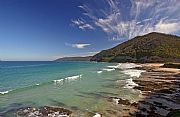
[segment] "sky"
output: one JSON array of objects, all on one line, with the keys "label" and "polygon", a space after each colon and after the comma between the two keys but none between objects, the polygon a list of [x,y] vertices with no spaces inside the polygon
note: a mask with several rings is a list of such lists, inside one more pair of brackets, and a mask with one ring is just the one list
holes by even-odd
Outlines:
[{"label": "sky", "polygon": [[180,36],[180,4],[179,0],[0,0],[0,59],[9,61],[23,60],[27,61],[32,60],[53,60],[60,57],[71,56],[83,56],[92,55],[102,50],[110,48],[134,37],[152,32],[158,32],[176,35]]}]

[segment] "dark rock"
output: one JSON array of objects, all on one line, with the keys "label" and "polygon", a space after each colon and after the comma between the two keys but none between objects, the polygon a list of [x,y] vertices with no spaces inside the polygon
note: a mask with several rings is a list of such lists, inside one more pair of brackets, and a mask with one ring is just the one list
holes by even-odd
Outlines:
[{"label": "dark rock", "polygon": [[140,110],[144,112],[148,111],[147,110],[146,108],[141,108]]},{"label": "dark rock", "polygon": [[138,107],[138,103],[136,102],[135,102],[131,104],[131,106]]},{"label": "dark rock", "polygon": [[57,115],[55,116],[62,115],[69,115],[73,112],[67,109],[58,107],[54,107],[44,106],[45,107],[35,108],[30,107],[23,109],[21,109],[17,111],[17,115],[22,116],[28,116],[30,115],[38,117],[45,117],[52,116]]},{"label": "dark rock", "polygon": [[156,101],[152,102],[157,105],[162,105],[162,103]]},{"label": "dark rock", "polygon": [[152,111],[156,110],[156,108],[154,106],[150,106],[149,110],[150,109]]},{"label": "dark rock", "polygon": [[129,102],[129,100],[119,98],[121,99],[118,101],[118,104],[128,105],[132,104]]}]

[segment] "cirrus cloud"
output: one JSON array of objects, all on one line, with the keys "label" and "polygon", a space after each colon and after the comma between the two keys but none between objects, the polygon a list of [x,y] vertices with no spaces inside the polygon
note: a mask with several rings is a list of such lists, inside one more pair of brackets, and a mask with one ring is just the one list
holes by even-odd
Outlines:
[{"label": "cirrus cloud", "polygon": [[85,23],[85,21],[78,19],[76,20],[72,20],[73,25],[78,26],[78,28],[83,29],[81,30],[85,30],[89,29],[93,30],[95,28],[93,26],[87,23]]},{"label": "cirrus cloud", "polygon": [[102,3],[102,6],[98,5],[94,6],[96,5],[86,4],[77,7],[82,8],[83,12],[81,17],[85,17],[84,18],[83,20],[74,20],[73,23],[79,26],[79,28],[84,30],[85,28],[80,27],[80,26],[85,24],[89,24],[90,25],[84,27],[92,27],[88,29],[91,29],[100,28],[102,31],[114,40],[123,38],[125,37],[129,39],[134,37],[137,36],[146,34],[150,32],[160,32],[167,33],[176,34],[180,33],[180,12],[179,14],[180,8],[180,4],[179,0],[99,0],[97,4]]}]

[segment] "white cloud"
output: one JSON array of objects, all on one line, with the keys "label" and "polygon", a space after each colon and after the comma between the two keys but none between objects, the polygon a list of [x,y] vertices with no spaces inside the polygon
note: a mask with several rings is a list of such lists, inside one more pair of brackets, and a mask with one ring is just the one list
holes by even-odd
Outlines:
[{"label": "white cloud", "polygon": [[87,23],[85,23],[85,21],[79,19],[77,20],[72,20],[72,22],[75,26],[79,26],[77,27],[83,30],[89,29],[93,30],[95,28],[93,26]]},{"label": "white cloud", "polygon": [[81,43],[73,44],[65,43],[65,45],[70,46],[74,48],[82,49],[86,47],[91,45],[92,44],[87,44]]},{"label": "white cloud", "polygon": [[[85,22],[88,22],[89,26],[85,26],[85,27],[89,27],[93,25],[92,29],[94,29],[98,27],[105,33],[114,40],[124,38],[124,37],[128,38],[132,38],[136,36],[146,34],[153,31],[161,32],[166,33],[174,33],[180,31],[180,28],[178,27],[180,23],[180,4],[179,0],[129,0],[130,3],[129,6],[123,7],[121,6],[124,6],[123,1],[119,0],[105,0],[106,6],[104,6],[104,8],[95,7],[97,8],[91,8],[89,4],[85,5],[79,6],[79,8],[83,9],[85,13],[81,13],[89,20],[79,20],[79,23],[75,23],[79,26],[82,24],[85,24]],[[84,30],[84,29],[83,25],[82,27],[78,27],[80,28]],[[100,0],[99,0],[99,1],[104,2]]]},{"label": "white cloud", "polygon": [[155,31],[159,32],[170,33],[175,32],[179,30],[180,30],[180,23],[176,23],[176,22],[171,23],[159,22],[159,23],[155,25]]}]

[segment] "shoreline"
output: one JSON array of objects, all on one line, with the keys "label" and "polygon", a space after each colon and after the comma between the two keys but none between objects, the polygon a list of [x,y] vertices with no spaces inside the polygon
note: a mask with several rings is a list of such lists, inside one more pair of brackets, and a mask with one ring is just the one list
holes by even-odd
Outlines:
[{"label": "shoreline", "polygon": [[142,91],[141,92],[141,99],[138,103],[136,110],[138,112],[136,112],[131,115],[140,116],[151,116],[156,117],[156,116],[160,117],[163,116],[167,116],[171,114],[175,111],[176,111],[180,110],[180,69],[172,68],[166,68],[160,67],[164,64],[154,63],[148,63],[144,64],[141,64],[142,67],[137,69],[146,70],[146,72],[142,73],[140,77],[133,80],[138,86],[135,86],[134,89]]},{"label": "shoreline", "polygon": [[165,64],[159,63],[151,63],[139,64],[135,64],[142,66],[140,67],[131,68],[134,70],[143,70],[147,72],[141,72],[141,74],[139,77],[133,78],[132,83],[133,81],[136,85],[131,89],[133,90],[141,92],[138,99],[139,100],[135,102],[131,102],[131,100],[124,99],[117,97],[110,97],[110,101],[115,101],[122,109],[121,115],[117,115],[117,116],[128,117],[167,117],[180,116],[180,69],[174,68],[165,68],[161,67]]},{"label": "shoreline", "polygon": [[[164,68],[160,67],[164,64],[158,63],[145,63],[145,64],[130,63],[129,62],[130,66],[121,66],[122,67],[127,67],[121,72],[127,73],[125,72],[123,71],[130,71],[126,74],[131,76],[131,77],[128,81],[131,87],[130,89],[139,92],[139,96],[136,101],[125,99],[118,97],[112,95],[104,98],[111,104],[113,108],[112,108],[106,112],[90,112],[88,113],[88,117],[102,117],[107,115],[111,115],[113,117],[117,116],[130,117],[136,117],[134,116],[142,117],[146,116],[155,117],[163,117],[169,115],[170,115],[175,112],[179,112],[180,108],[180,69],[170,68]],[[76,116],[73,114],[76,114],[74,110],[65,109],[62,107],[53,107],[43,106],[45,107],[35,108],[32,107],[28,108],[23,108],[19,110],[16,114],[28,114],[26,115],[33,114],[44,114],[55,115],[61,114],[65,116]],[[113,69],[119,69],[117,66],[107,66],[107,68],[117,67]],[[146,71],[144,72],[140,72],[140,74],[137,74],[137,71]],[[134,73],[133,75],[129,73],[129,72]],[[132,66],[133,64],[137,67]]]}]

